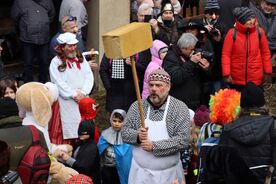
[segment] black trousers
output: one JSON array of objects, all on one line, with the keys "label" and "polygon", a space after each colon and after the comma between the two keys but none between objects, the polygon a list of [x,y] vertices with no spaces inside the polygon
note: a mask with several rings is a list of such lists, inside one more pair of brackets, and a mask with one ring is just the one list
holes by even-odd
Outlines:
[{"label": "black trousers", "polygon": [[118,174],[116,167],[110,167],[104,166],[102,169],[102,184],[120,184],[120,182]]},{"label": "black trousers", "polygon": [[34,81],[33,70],[33,60],[35,56],[37,57],[39,65],[39,82],[40,82],[44,83],[48,81],[48,69],[49,65],[48,58],[48,44],[39,45],[35,44],[27,43],[22,41],[21,43],[22,45],[22,53],[24,64],[24,81],[25,83],[29,82]]}]

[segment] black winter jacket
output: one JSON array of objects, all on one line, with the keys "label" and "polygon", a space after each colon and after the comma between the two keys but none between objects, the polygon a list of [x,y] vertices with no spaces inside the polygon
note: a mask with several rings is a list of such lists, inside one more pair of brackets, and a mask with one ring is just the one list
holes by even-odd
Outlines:
[{"label": "black winter jacket", "polygon": [[171,77],[171,81],[172,87],[171,85],[170,95],[182,101],[191,109],[196,110],[201,103],[202,92],[203,82],[202,82],[204,77],[205,79],[209,71],[205,72],[196,64],[188,59],[190,58],[185,57],[177,46],[172,46],[169,50],[163,62],[163,66],[164,70],[168,72]]},{"label": "black winter jacket", "polygon": [[264,166],[272,164],[272,148],[270,142],[270,131],[272,127],[274,119],[267,115],[249,116],[251,115],[243,115],[232,123],[225,125],[222,133],[220,137],[220,145],[225,145],[233,147],[238,151],[246,163],[249,168],[251,169],[258,179],[260,184],[263,184],[266,176],[265,169],[268,167],[262,167]]}]

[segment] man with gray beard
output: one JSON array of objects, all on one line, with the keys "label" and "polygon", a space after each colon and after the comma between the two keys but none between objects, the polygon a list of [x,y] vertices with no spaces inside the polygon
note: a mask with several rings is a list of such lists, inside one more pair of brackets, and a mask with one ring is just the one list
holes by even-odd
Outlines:
[{"label": "man with gray beard", "polygon": [[142,100],[143,111],[145,112],[145,128],[141,127],[141,119],[138,110],[138,102],[134,102],[128,111],[124,126],[122,130],[122,135],[123,141],[133,145],[133,157],[129,177],[129,183],[136,184],[148,183],[155,184],[164,184],[170,183],[176,179],[180,181],[184,180],[182,165],[180,161],[180,153],[189,142],[190,130],[191,125],[189,118],[189,112],[187,106],[181,101],[169,95],[169,91],[171,86],[171,80],[169,74],[162,69],[156,69],[149,76],[148,82],[150,94],[148,98]]}]

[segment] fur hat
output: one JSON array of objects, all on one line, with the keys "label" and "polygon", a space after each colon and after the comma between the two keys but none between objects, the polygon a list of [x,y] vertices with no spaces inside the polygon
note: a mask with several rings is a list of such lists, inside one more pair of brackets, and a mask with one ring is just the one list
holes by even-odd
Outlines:
[{"label": "fur hat", "polygon": [[245,24],[246,22],[252,18],[256,17],[256,16],[253,10],[247,7],[236,7],[233,11],[233,13],[235,17],[241,24]]},{"label": "fur hat", "polygon": [[216,10],[220,9],[220,7],[218,1],[219,0],[207,0],[207,2],[204,9],[206,11],[207,10],[211,10],[216,9]]},{"label": "fur hat", "polygon": [[170,1],[171,0],[162,0],[161,9],[161,14],[166,11],[172,11],[174,14],[174,8]]},{"label": "fur hat", "polygon": [[79,108],[81,116],[82,119],[89,120],[93,120],[96,116],[96,103],[94,99],[90,97],[86,97],[86,98],[81,99],[79,103]]},{"label": "fur hat", "polygon": [[197,126],[202,127],[204,123],[209,122],[210,122],[210,112],[208,108],[204,105],[200,105],[200,106],[195,112],[194,121]]},{"label": "fur hat", "polygon": [[161,69],[157,69],[152,72],[150,74],[148,78],[148,82],[153,81],[160,81],[164,82],[168,84],[170,84],[171,80],[170,76],[165,70]]},{"label": "fur hat", "polygon": [[240,106],[243,108],[257,107],[261,107],[265,105],[265,101],[263,89],[262,89],[254,84],[253,82],[248,82],[244,87],[241,92],[241,99]]},{"label": "fur hat", "polygon": [[53,86],[50,88],[45,85],[41,83],[35,82],[30,82],[23,85],[17,90],[16,97],[16,102],[20,110],[27,112],[32,112],[34,117],[39,123],[41,126],[45,127],[48,123],[52,115],[52,111],[51,106],[54,103],[55,99],[54,94],[57,93],[57,88],[54,84],[50,85]]}]

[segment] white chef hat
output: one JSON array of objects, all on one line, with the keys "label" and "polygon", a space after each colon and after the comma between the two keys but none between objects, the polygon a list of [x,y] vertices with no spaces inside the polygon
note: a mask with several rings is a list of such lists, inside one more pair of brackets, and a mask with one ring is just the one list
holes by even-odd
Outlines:
[{"label": "white chef hat", "polygon": [[72,33],[68,32],[60,34],[57,38],[58,43],[61,44],[70,44],[68,45],[77,44],[79,42],[76,38],[76,35]]}]

